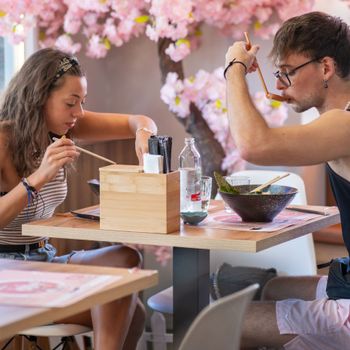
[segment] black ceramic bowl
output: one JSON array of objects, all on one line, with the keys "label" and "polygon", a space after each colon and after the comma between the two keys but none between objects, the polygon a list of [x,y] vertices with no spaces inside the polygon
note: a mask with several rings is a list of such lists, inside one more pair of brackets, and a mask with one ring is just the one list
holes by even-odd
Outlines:
[{"label": "black ceramic bowl", "polygon": [[92,191],[98,196],[99,196],[100,192],[100,185],[99,180],[95,179],[92,179],[87,181]]},{"label": "black ceramic bowl", "polygon": [[276,185],[271,185],[265,189],[264,189],[262,193],[252,194],[247,193],[260,185],[246,185],[234,186],[239,190],[240,194],[233,194],[220,191],[221,196],[231,209],[235,211],[242,219],[242,221],[251,222],[269,222],[273,220],[275,216],[283,210],[294,197],[297,192],[297,189],[292,187]]}]

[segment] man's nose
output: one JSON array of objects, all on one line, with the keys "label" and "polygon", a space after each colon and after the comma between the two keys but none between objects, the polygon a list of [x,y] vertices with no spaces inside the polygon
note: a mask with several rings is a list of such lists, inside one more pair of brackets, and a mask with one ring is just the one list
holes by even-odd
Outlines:
[{"label": "man's nose", "polygon": [[276,82],[275,83],[276,89],[280,90],[284,90],[288,88],[287,87],[279,78],[276,78]]}]

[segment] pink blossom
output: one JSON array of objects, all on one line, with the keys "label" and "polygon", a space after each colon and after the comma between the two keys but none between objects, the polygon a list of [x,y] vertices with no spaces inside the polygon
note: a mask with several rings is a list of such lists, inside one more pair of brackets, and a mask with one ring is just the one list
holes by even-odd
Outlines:
[{"label": "pink blossom", "polygon": [[74,44],[72,39],[71,36],[67,35],[68,34],[64,34],[57,38],[57,39],[55,43],[55,46],[59,49],[63,51],[74,55],[75,54],[80,51],[81,47],[81,45],[80,43],[76,43]]},{"label": "pink blossom", "polygon": [[92,35],[89,41],[86,54],[90,57],[97,58],[101,58],[106,56],[108,49],[106,45],[103,42],[102,38],[101,38],[97,35]]},{"label": "pink blossom", "polygon": [[[97,57],[105,57],[107,50],[106,45],[99,45],[94,36],[108,38],[109,44],[119,46],[144,32],[152,40],[156,41],[162,38],[169,38],[174,42],[185,37],[191,45],[170,45],[167,51],[171,58],[177,61],[184,59],[188,54],[199,46],[200,42],[199,36],[194,34],[201,23],[205,23],[219,29],[222,33],[236,39],[242,39],[242,32],[253,26],[256,34],[264,38],[271,36],[276,30],[281,21],[286,19],[290,16],[306,12],[311,10],[315,0],[238,0],[233,1],[221,0],[122,0],[20,0],[16,1],[0,0],[0,7],[4,15],[0,19],[0,34],[5,35],[17,41],[23,39],[28,29],[37,25],[43,34],[40,40],[46,44],[54,42],[63,34],[84,34],[79,37],[80,42],[85,41],[89,56]],[[17,27],[23,29],[23,33],[12,29]],[[98,48],[102,49],[100,54],[96,52]]]},{"label": "pink blossom", "polygon": [[222,165],[222,169],[223,171],[227,171],[227,173],[231,173],[239,171],[244,169],[246,165],[246,163],[240,156],[237,150],[234,150],[224,158]]},{"label": "pink blossom", "polygon": [[161,89],[160,94],[163,101],[168,105],[169,109],[180,117],[183,118],[188,117],[189,113],[190,100],[183,94],[184,86],[182,81],[178,79],[177,73],[169,73],[166,79],[166,83]]},{"label": "pink blossom", "polygon": [[71,12],[69,16],[68,17],[68,13],[65,17],[64,22],[64,29],[66,33],[73,34],[77,34],[80,29],[82,22],[80,17],[75,14]]},{"label": "pink blossom", "polygon": [[162,267],[163,266],[166,266],[168,262],[172,257],[172,250],[170,247],[160,246],[159,247],[155,247],[154,252],[156,259],[156,261],[160,263]]},{"label": "pink blossom", "polygon": [[161,266],[166,266],[168,262],[172,259],[172,248],[170,247],[160,246],[156,246],[139,244],[135,244],[133,245],[129,245],[135,249],[142,250],[140,251],[146,252],[153,253],[155,257],[157,262],[159,262]]},{"label": "pink blossom", "polygon": [[99,13],[91,12],[84,12],[82,16],[83,18],[84,23],[88,26],[96,26],[99,17]]},{"label": "pink blossom", "polygon": [[177,62],[180,61],[190,54],[190,45],[185,43],[181,43],[178,45],[174,44],[170,44],[168,48],[165,51],[165,53],[169,55],[173,61]]},{"label": "pink blossom", "polygon": [[267,25],[263,25],[255,26],[254,29],[254,33],[258,36],[264,39],[267,39],[271,37],[271,35],[274,35],[277,31],[280,26],[278,23],[271,23]]},{"label": "pink blossom", "polygon": [[315,0],[285,0],[278,2],[276,5],[276,9],[279,16],[282,21],[286,20],[292,16],[296,16],[306,12],[310,11],[314,5]]}]

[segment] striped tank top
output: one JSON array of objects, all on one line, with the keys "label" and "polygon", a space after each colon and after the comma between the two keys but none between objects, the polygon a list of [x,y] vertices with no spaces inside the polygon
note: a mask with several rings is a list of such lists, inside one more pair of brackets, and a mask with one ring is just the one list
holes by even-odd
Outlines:
[{"label": "striped tank top", "polygon": [[22,225],[31,221],[48,218],[52,216],[56,207],[63,202],[67,194],[67,184],[64,173],[64,169],[62,167],[59,171],[55,179],[43,186],[39,193],[38,197],[29,205],[23,209],[23,210],[13,221],[0,231],[0,244],[6,245],[27,244],[36,243],[45,238],[43,237],[38,237],[22,236],[21,232],[22,230]]}]

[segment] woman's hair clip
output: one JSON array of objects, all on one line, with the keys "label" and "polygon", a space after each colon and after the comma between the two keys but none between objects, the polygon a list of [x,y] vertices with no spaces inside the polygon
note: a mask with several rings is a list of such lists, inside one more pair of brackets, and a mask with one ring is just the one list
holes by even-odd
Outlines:
[{"label": "woman's hair clip", "polygon": [[65,57],[61,59],[58,69],[55,75],[54,82],[56,81],[63,75],[71,68],[74,66],[79,65],[77,58],[73,57],[72,58],[68,57]]}]

